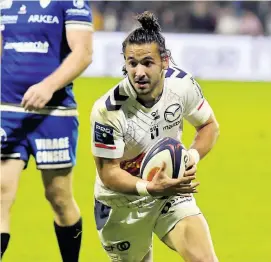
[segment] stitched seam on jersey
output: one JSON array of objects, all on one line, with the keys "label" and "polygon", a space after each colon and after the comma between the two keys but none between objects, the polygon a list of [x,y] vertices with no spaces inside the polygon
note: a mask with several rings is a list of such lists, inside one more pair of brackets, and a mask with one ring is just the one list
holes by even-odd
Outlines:
[{"label": "stitched seam on jersey", "polygon": [[68,24],[67,26],[66,24],[66,29],[68,30],[72,30],[74,29],[84,31],[82,30],[87,31],[94,32],[94,28],[91,26],[86,25],[74,24]]},{"label": "stitched seam on jersey", "polygon": [[78,24],[90,26],[93,26],[93,23],[89,22],[83,21],[69,20],[71,21],[66,21],[65,23],[66,25],[73,24]]}]

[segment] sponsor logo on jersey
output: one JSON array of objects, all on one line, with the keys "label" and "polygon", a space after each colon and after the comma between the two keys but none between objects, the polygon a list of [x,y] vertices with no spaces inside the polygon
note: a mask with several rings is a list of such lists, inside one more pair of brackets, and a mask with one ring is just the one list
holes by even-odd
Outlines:
[{"label": "sponsor logo on jersey", "polygon": [[90,12],[88,10],[84,9],[79,10],[77,9],[67,9],[66,12],[67,15],[74,16],[89,16]]},{"label": "sponsor logo on jersey", "polygon": [[28,20],[28,23],[37,23],[54,24],[59,24],[59,20],[57,16],[47,15],[31,15]]},{"label": "sponsor logo on jersey", "polygon": [[45,139],[35,139],[36,149],[37,147],[36,159],[37,163],[54,163],[70,161],[71,160],[69,152],[69,137],[59,137],[61,138]]},{"label": "sponsor logo on jersey", "polygon": [[22,5],[19,10],[18,13],[19,14],[26,14],[27,13],[26,6],[24,5]]},{"label": "sponsor logo on jersey", "polygon": [[49,44],[46,40],[44,43],[40,41],[38,42],[6,42],[4,46],[4,49],[9,50],[13,49],[17,52],[28,53],[48,53]]},{"label": "sponsor logo on jersey", "polygon": [[183,204],[184,203],[188,203],[192,201],[192,197],[190,196],[176,196],[165,204],[161,212],[161,214],[173,213],[176,211],[173,209],[171,209],[172,207]]},{"label": "sponsor logo on jersey", "polygon": [[40,4],[42,8],[45,8],[50,4],[51,0],[40,0]]},{"label": "sponsor logo on jersey", "polygon": [[0,17],[0,21],[1,25],[6,24],[13,24],[17,23],[18,17],[18,15],[4,15]]},{"label": "sponsor logo on jersey", "polygon": [[130,242],[126,241],[121,242],[116,244],[108,245],[103,245],[103,247],[106,251],[111,252],[115,250],[116,248],[119,251],[125,251],[129,249],[131,245]]},{"label": "sponsor logo on jersey", "polygon": [[113,131],[113,127],[112,127],[95,122],[94,133],[94,137],[95,147],[109,149],[116,149],[115,143],[114,142]]},{"label": "sponsor logo on jersey", "polygon": [[177,125],[181,124],[181,120],[177,121],[171,124],[167,125],[163,127],[163,130],[169,130],[176,126],[179,126]]},{"label": "sponsor logo on jersey", "polygon": [[158,111],[158,110],[155,111],[151,113],[151,114],[154,120],[156,120],[160,118]]},{"label": "sponsor logo on jersey", "polygon": [[83,8],[84,6],[84,0],[73,0],[73,5],[78,8]]},{"label": "sponsor logo on jersey", "polygon": [[178,103],[170,105],[170,106],[165,110],[164,117],[166,121],[171,123],[177,120],[180,116],[182,112],[182,110],[180,104],[176,104]]}]

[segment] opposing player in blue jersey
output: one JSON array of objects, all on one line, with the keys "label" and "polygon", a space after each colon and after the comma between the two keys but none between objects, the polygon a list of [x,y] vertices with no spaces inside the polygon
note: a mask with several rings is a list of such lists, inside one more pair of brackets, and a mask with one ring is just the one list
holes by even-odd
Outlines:
[{"label": "opposing player in blue jersey", "polygon": [[46,197],[52,207],[55,216],[54,225],[63,261],[73,262],[78,261],[81,242],[82,223],[80,211],[73,197],[72,190],[72,167],[74,166],[78,133],[78,126],[76,104],[72,90],[72,81],[83,72],[92,61],[92,21],[90,5],[85,0],[61,1],[42,0],[38,1],[21,1],[3,0],[1,4],[1,40],[2,44],[1,49],[2,64],[1,73],[1,154],[1,258],[8,245],[10,237],[10,210],[15,197],[21,172],[27,165],[30,155],[34,156],[37,167],[41,171]]}]

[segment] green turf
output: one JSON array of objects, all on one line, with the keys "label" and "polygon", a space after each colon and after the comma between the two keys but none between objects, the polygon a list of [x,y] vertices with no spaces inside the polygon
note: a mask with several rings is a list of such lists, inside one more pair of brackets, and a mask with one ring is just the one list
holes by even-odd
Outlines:
[{"label": "green turf", "polygon": [[[271,83],[212,82],[200,81],[205,94],[213,108],[220,124],[221,134],[218,143],[210,154],[199,163],[198,179],[201,183],[197,197],[198,203],[209,222],[217,254],[221,262],[271,262],[271,226],[270,219],[271,215],[270,194],[271,171],[270,164],[271,133],[270,128],[271,112],[270,107]],[[58,251],[57,243],[54,235],[51,210],[45,199],[40,176],[32,161],[27,171],[23,173],[16,201],[12,211],[12,223],[11,228],[12,236],[9,248],[5,256],[4,262],[56,262],[61,261]],[[76,81],[75,89],[80,111],[80,135],[78,151],[78,161],[75,169],[74,186],[75,196],[82,211],[84,222],[84,227],[81,262],[101,262],[108,261],[107,257],[99,242],[94,224],[93,211],[93,185],[95,173],[90,147],[90,135],[89,115],[93,102],[119,79],[80,79]],[[169,261],[174,262],[181,261],[177,255],[155,239],[154,248],[154,262],[161,262]],[[184,132],[184,141],[187,146],[193,138],[194,130],[186,124]]]}]

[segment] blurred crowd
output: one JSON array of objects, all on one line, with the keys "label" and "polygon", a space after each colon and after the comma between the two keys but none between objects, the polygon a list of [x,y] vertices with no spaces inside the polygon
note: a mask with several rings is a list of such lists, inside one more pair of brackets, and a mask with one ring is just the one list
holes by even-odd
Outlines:
[{"label": "blurred crowd", "polygon": [[271,2],[265,1],[199,1],[144,1],[91,1],[93,10],[94,24],[96,31],[129,31],[138,25],[133,17],[137,14],[147,10],[154,12],[158,18],[162,28],[163,32],[200,33],[211,33],[235,35],[238,34],[257,36],[264,35],[271,35]]}]

